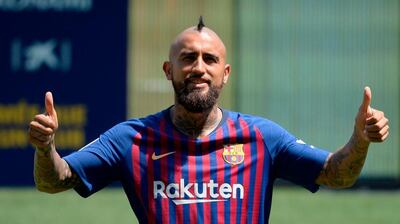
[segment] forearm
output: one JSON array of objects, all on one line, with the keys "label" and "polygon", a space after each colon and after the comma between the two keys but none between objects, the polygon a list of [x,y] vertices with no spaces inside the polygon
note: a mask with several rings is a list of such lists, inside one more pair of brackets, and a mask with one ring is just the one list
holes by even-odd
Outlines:
[{"label": "forearm", "polygon": [[329,156],[321,173],[316,182],[321,185],[324,185],[333,188],[344,188],[352,186],[355,182],[360,174],[366,159],[368,150],[369,143],[362,140],[358,138],[353,134],[348,143],[344,146],[333,153]]},{"label": "forearm", "polygon": [[56,150],[52,146],[52,149],[46,151],[44,150],[37,149],[35,153],[34,166],[34,177],[36,186],[38,190],[49,193],[55,193],[67,190],[72,188],[80,184],[80,179],[70,168],[66,161],[61,158],[60,157]]}]

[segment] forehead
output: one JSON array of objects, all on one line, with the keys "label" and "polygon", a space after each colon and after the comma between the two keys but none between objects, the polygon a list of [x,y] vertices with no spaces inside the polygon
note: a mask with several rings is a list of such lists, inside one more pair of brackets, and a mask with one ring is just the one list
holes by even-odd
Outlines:
[{"label": "forehead", "polygon": [[186,31],[180,34],[173,45],[171,45],[171,56],[177,56],[183,53],[187,52],[206,53],[213,54],[217,56],[224,57],[225,55],[225,47],[219,37],[213,33],[207,32],[205,31],[199,32],[195,30]]}]

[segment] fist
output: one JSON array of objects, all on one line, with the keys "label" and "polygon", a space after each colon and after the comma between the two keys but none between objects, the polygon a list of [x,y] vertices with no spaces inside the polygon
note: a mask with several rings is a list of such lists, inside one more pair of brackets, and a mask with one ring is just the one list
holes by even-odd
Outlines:
[{"label": "fist", "polygon": [[367,144],[370,142],[382,142],[388,137],[389,133],[389,127],[388,123],[389,123],[388,119],[385,117],[384,112],[373,108],[370,106],[372,95],[371,91],[369,87],[364,87],[364,95],[362,104],[360,106],[359,111],[356,117],[355,126],[355,132],[358,138]]},{"label": "fist", "polygon": [[46,151],[50,150],[51,144],[54,144],[54,139],[55,133],[58,128],[58,122],[56,110],[55,110],[53,101],[53,97],[51,92],[47,92],[45,95],[45,104],[46,114],[39,114],[34,117],[33,121],[30,122],[29,131],[29,139],[31,143],[39,149],[46,150]]}]

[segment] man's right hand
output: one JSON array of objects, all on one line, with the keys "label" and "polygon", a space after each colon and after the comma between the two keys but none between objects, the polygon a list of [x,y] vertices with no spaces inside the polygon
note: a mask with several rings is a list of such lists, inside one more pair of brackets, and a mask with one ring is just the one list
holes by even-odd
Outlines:
[{"label": "man's right hand", "polygon": [[76,173],[71,170],[67,162],[63,159],[60,156],[57,152],[55,146],[54,137],[58,127],[57,113],[54,107],[53,97],[51,92],[47,92],[45,96],[45,104],[46,114],[37,114],[30,123],[29,136],[30,141],[36,148],[34,163],[34,178],[37,189],[44,192],[51,193],[55,193],[67,190],[79,185],[83,183]]},{"label": "man's right hand", "polygon": [[33,121],[30,122],[29,135],[29,140],[38,150],[43,151],[49,151],[53,148],[55,149],[54,139],[55,133],[58,128],[58,120],[56,111],[54,107],[52,92],[46,92],[45,97],[45,104],[46,114],[39,114],[34,117]]}]

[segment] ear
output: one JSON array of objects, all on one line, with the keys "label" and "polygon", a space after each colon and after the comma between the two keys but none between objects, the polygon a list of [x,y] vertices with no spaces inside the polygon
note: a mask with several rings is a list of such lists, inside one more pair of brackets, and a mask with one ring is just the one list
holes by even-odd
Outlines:
[{"label": "ear", "polygon": [[225,85],[228,81],[231,69],[231,68],[230,64],[226,64],[224,69],[224,73],[223,82]]},{"label": "ear", "polygon": [[169,61],[165,61],[163,64],[163,70],[167,78],[167,80],[172,80],[172,65]]}]

